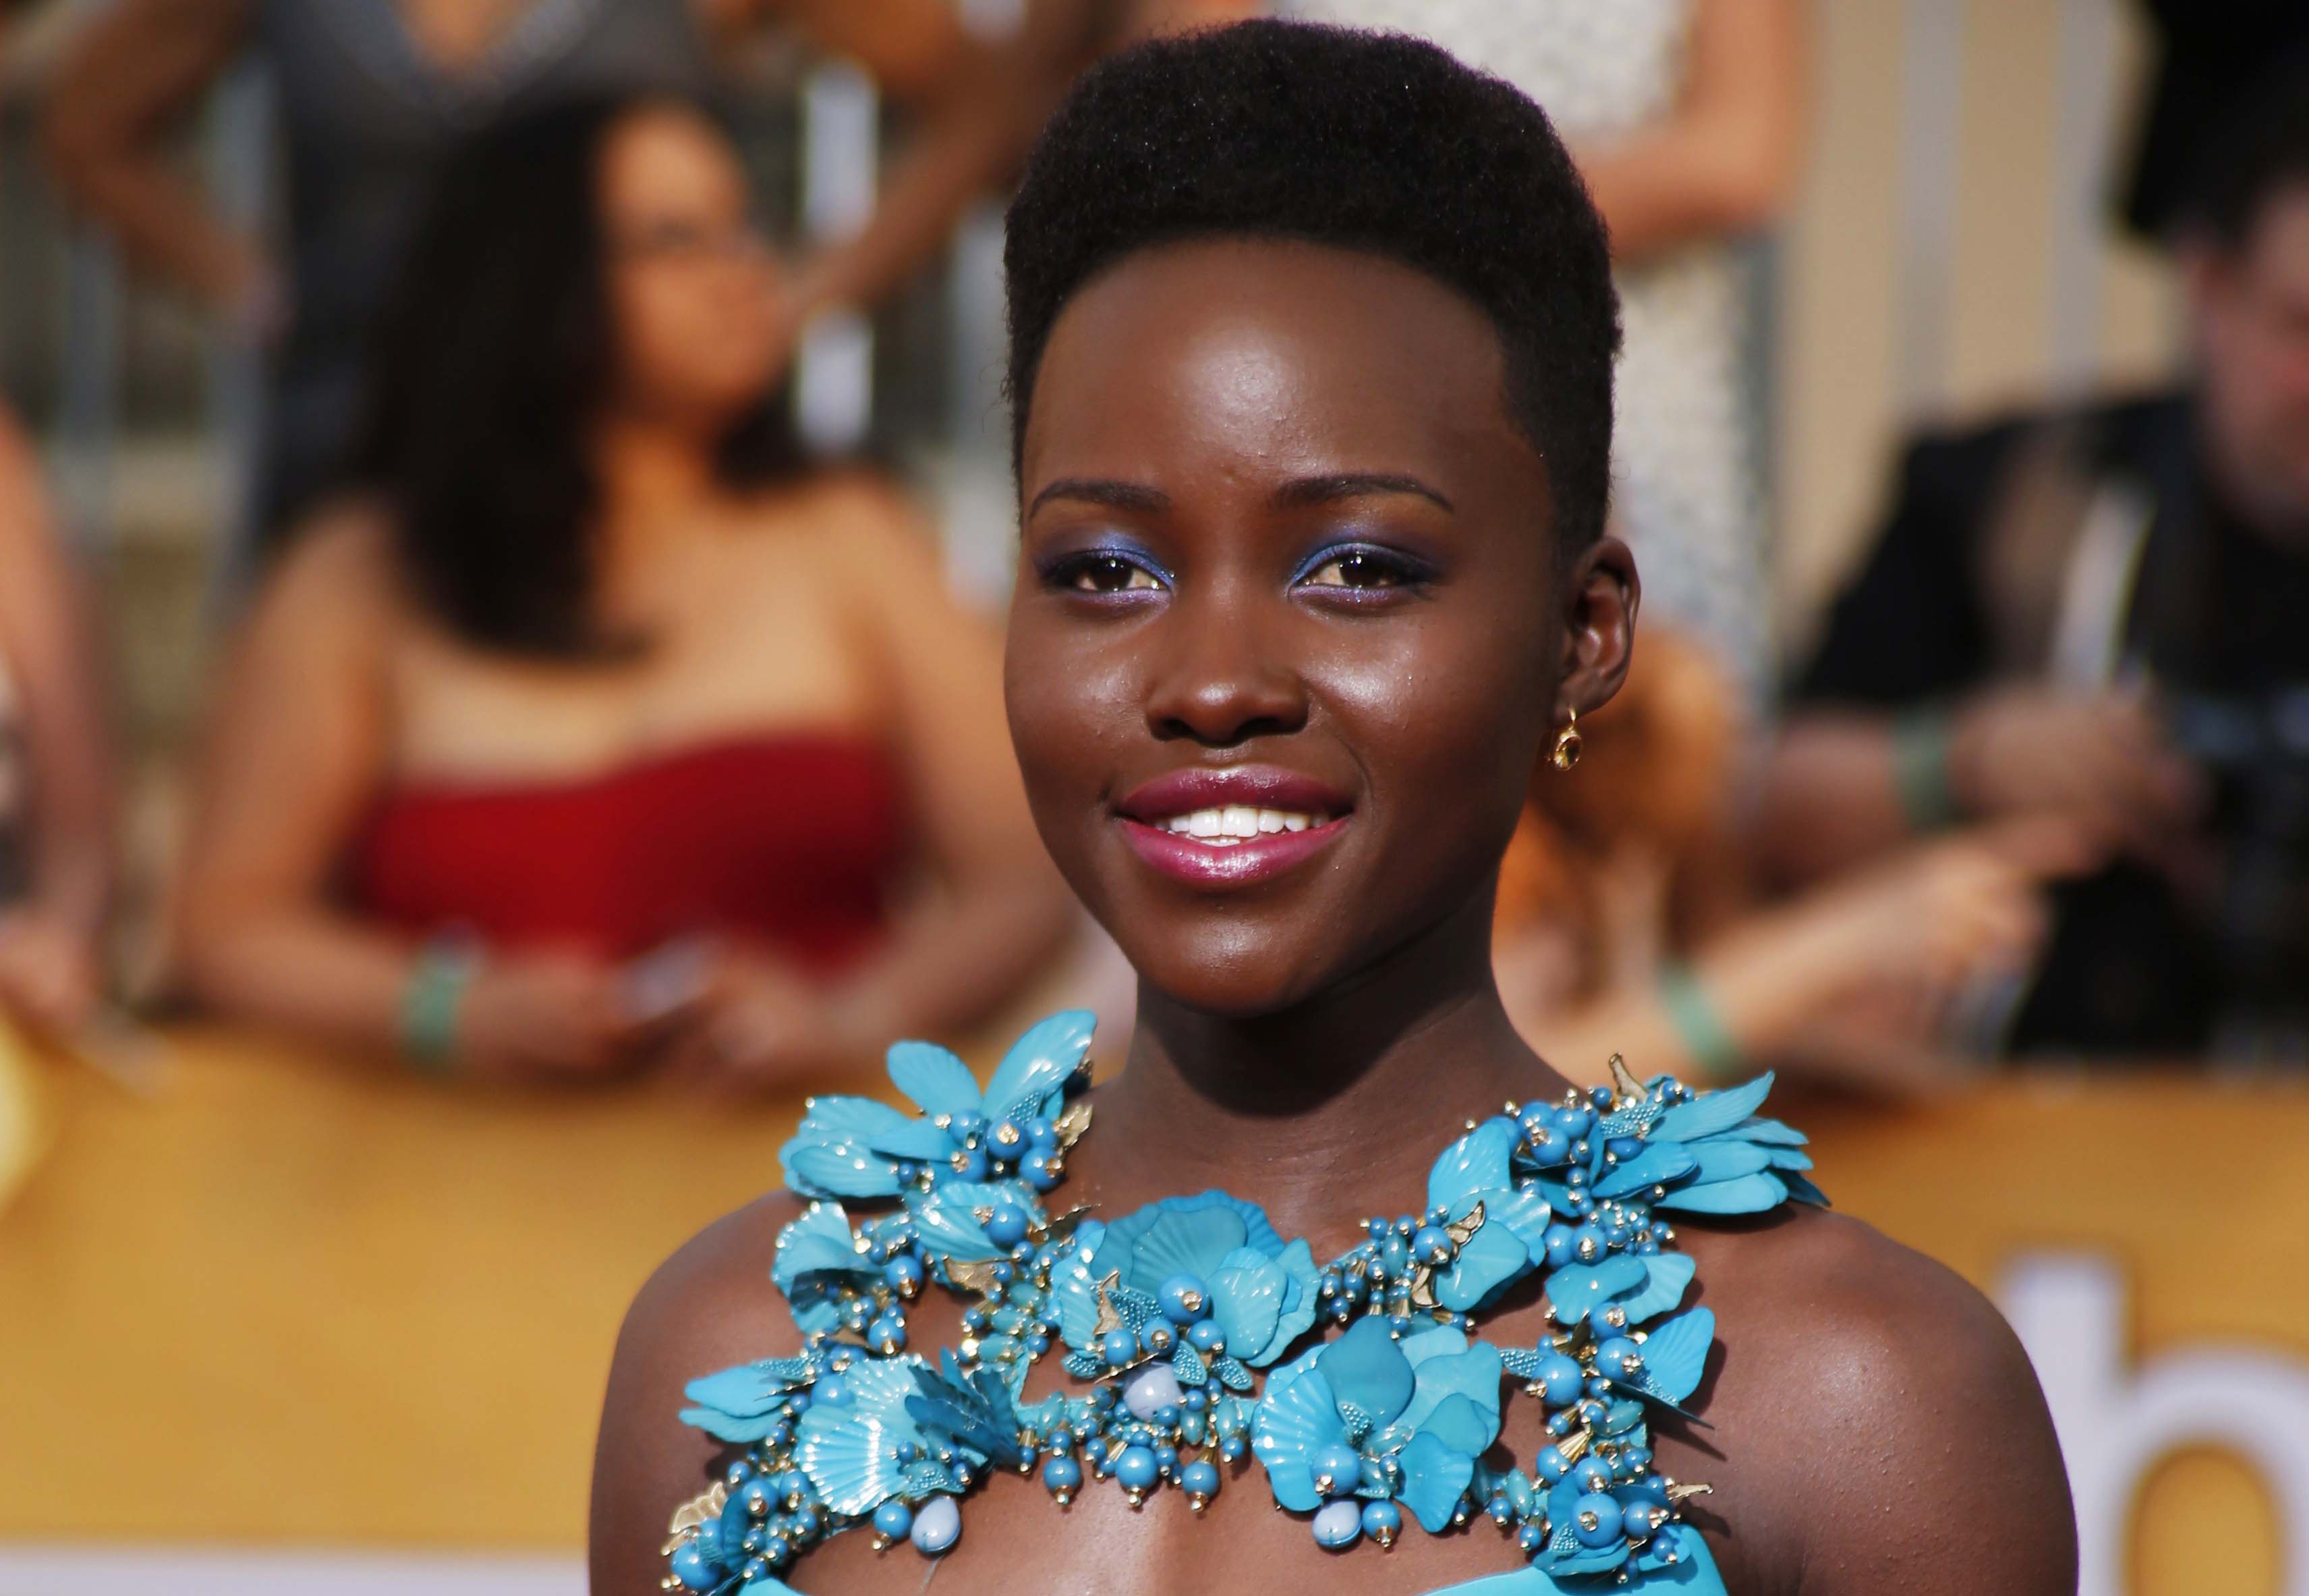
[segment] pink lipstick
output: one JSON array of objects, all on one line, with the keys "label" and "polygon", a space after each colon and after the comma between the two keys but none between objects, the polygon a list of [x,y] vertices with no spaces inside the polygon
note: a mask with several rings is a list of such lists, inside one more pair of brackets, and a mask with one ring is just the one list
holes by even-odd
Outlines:
[{"label": "pink lipstick", "polygon": [[1347,822],[1351,801],[1343,792],[1314,778],[1276,766],[1251,765],[1214,769],[1188,769],[1169,772],[1136,788],[1114,806],[1126,839],[1143,863],[1188,885],[1214,888],[1242,886],[1273,878],[1326,849]]}]

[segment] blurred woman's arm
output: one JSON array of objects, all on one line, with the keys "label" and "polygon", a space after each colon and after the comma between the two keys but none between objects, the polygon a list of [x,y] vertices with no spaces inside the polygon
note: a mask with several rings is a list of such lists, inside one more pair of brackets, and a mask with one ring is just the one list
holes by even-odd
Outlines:
[{"label": "blurred woman's arm", "polygon": [[779,965],[733,956],[687,1040],[687,1070],[740,1085],[772,1084],[818,1065],[871,1057],[900,1037],[953,1037],[992,1016],[1047,968],[1070,925],[1070,900],[1033,827],[1010,746],[1002,700],[999,639],[947,592],[936,546],[888,489],[863,482],[827,497],[827,513],[839,516],[840,579],[860,634],[871,652],[889,714],[884,735],[902,763],[926,883],[897,913],[882,950],[830,989]]},{"label": "blurred woman's arm", "polygon": [[103,683],[80,585],[59,543],[39,484],[38,457],[4,413],[0,413],[0,660],[21,709],[30,773],[30,893],[25,902],[0,908],[0,1008],[22,1014],[46,1030],[67,1032],[83,1019],[99,994],[99,942],[114,885],[117,833],[113,763],[105,715]]},{"label": "blurred woman's arm", "polygon": [[259,315],[269,277],[260,246],[221,222],[203,194],[163,159],[164,135],[193,108],[242,48],[248,32],[252,0],[118,0],[96,16],[67,48],[47,91],[43,133],[53,170],[65,192],[112,231],[133,261],[157,276],[183,287],[216,312],[237,317]]},{"label": "blurred woman's arm", "polygon": [[885,953],[843,986],[835,1001],[876,1047],[899,1035],[946,1035],[987,1018],[1042,970],[1067,931],[1071,900],[1033,828],[1002,706],[1002,639],[947,592],[936,542],[887,489],[860,487],[861,506],[842,550],[889,690],[894,732],[933,887],[900,916]]},{"label": "blurred woman's arm", "polygon": [[1613,254],[1621,263],[1635,263],[1691,240],[1746,232],[1773,221],[1786,203],[1801,170],[1806,109],[1806,41],[1803,9],[1795,0],[1699,0],[1682,93],[1671,115],[1624,140],[1576,152],[1590,191],[1610,229]]},{"label": "blurred woman's arm", "polygon": [[870,306],[898,289],[946,246],[964,210],[979,196],[1011,181],[1031,144],[1078,73],[1117,39],[1127,8],[1114,0],[1028,0],[1020,26],[998,40],[979,40],[949,22],[939,51],[922,46],[934,29],[926,20],[905,25],[920,1],[790,0],[776,9],[822,48],[858,58],[894,96],[919,103],[921,118],[868,223],[854,237],[828,248],[796,279],[796,305],[802,316],[835,306]]},{"label": "blurred woman's arm", "polygon": [[[402,936],[362,922],[335,901],[331,889],[349,841],[385,777],[390,721],[389,649],[399,579],[383,531],[367,513],[344,512],[302,534],[259,599],[232,657],[203,757],[177,906],[177,952],[179,972],[195,995],[224,1014],[374,1053],[402,1043],[406,1007],[422,953]],[[627,1040],[614,973],[590,962],[559,958],[490,959],[480,965],[454,1008],[454,1053],[482,1073],[589,1073],[620,1063]]]},{"label": "blurred woman's arm", "polygon": [[2034,820],[1947,837],[1751,916],[1708,940],[1684,966],[1617,982],[1585,1002],[1557,1003],[1518,991],[1516,950],[1501,957],[1502,991],[1518,1029],[1536,1049],[1580,1079],[1596,1079],[1612,1053],[1624,1054],[1641,1075],[1664,1071],[1700,1082],[1751,1061],[1769,1062],[1795,1055],[1833,1063],[1813,1033],[1832,1031],[1848,1041],[1850,1014],[1860,1010],[1897,1014],[1921,1037],[1876,1039],[1930,1045],[1929,1029],[1949,997],[1983,976],[2024,969],[2045,931],[2042,884],[2092,867],[2099,855],[2087,834],[2057,820]]},{"label": "blurred woman's arm", "polygon": [[865,533],[851,544],[858,582],[869,597],[896,716],[895,729],[934,890],[901,917],[885,955],[850,983],[843,997],[877,1039],[950,1032],[988,1018],[1045,968],[1070,924],[1071,898],[1044,850],[1031,817],[1010,741],[1003,700],[1000,639],[990,626],[962,608],[947,589],[935,541],[890,497],[882,514],[860,517]]},{"label": "blurred woman's arm", "polygon": [[1898,720],[1882,712],[1822,707],[1789,717],[1765,766],[1749,834],[1750,846],[1767,872],[1782,880],[1814,880],[1894,848],[1924,829],[1967,818],[1993,821],[2031,815],[2058,815],[2145,863],[2169,865],[2184,852],[2208,801],[2203,779],[2172,746],[2149,701],[2135,691],[2075,692],[2021,683],[1979,691],[1941,712]]}]

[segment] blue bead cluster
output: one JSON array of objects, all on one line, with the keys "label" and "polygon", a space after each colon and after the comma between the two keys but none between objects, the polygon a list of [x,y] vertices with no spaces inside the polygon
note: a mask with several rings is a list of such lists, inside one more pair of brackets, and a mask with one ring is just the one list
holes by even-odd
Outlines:
[{"label": "blue bead cluster", "polygon": [[[684,1419],[743,1450],[721,1483],[675,1514],[664,1588],[737,1596],[784,1592],[779,1574],[824,1537],[858,1528],[935,1557],[959,1541],[957,1497],[998,1469],[1035,1477],[1062,1507],[1092,1480],[1111,1480],[1135,1508],[1168,1486],[1199,1512],[1255,1454],[1279,1504],[1303,1514],[1319,1546],[1393,1545],[1409,1517],[1436,1534],[1487,1515],[1558,1588],[1639,1588],[1656,1577],[1701,1594],[1720,1590],[1704,1544],[1679,1519],[1688,1494],[1655,1467],[1647,1416],[1689,1400],[1714,1337],[1708,1309],[1678,1311],[1693,1273],[1663,1214],[1754,1212],[1793,1196],[1817,1201],[1798,1133],[1755,1115],[1769,1083],[1699,1095],[1664,1077],[1639,1083],[1613,1061],[1616,1084],[1477,1121],[1436,1160],[1422,1209],[1367,1219],[1356,1246],[1324,1264],[1276,1232],[1261,1210],[1220,1191],[1165,1200],[1111,1223],[1042,1206],[1085,1127],[1088,1016],[1059,1015],[1024,1036],[983,1092],[953,1056],[913,1042],[892,1050],[892,1079],[924,1111],[919,1119],[861,1099],[818,1099],[782,1158],[791,1185],[816,1199],[780,1236],[774,1278],[791,1305],[804,1350],[694,1381]],[[1541,1277],[1552,1329],[1534,1348],[1500,1348],[1470,1338],[1477,1317],[1521,1279]],[[930,1283],[969,1298],[960,1343],[931,1359],[906,1351],[905,1306]],[[1490,1466],[1503,1385],[1512,1380],[1543,1406],[1547,1437],[1526,1469]],[[1025,1402],[1028,1370],[1059,1350],[1078,1386]],[[852,1227],[843,1199],[889,1198],[895,1207]]]}]

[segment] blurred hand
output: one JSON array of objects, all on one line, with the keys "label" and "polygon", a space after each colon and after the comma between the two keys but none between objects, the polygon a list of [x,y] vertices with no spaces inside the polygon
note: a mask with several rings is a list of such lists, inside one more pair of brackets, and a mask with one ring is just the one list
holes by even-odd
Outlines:
[{"label": "blurred hand", "polygon": [[2166,866],[2175,858],[2207,802],[2202,780],[2194,768],[2172,750],[2148,704],[2137,694],[2108,694],[2083,695],[2019,686],[1986,693],[1959,710],[1950,729],[1949,763],[1952,794],[1966,812],[1985,818],[2055,812],[2074,817],[2098,837],[2146,861]]},{"label": "blurred hand", "polygon": [[1881,865],[1820,888],[1797,906],[1797,942],[1822,995],[1878,1013],[1907,1013],[1916,1024],[1928,1028],[1938,1020],[1949,999],[1977,979],[2025,971],[2048,928],[2042,885],[2097,867],[2104,850],[2088,828],[2063,816],[2039,815],[1923,844]]},{"label": "blurred hand", "polygon": [[825,982],[809,979],[782,962],[757,954],[725,952],[719,960],[702,997],[675,1027],[668,1065],[675,1074],[712,1091],[755,1093],[857,1062],[873,1050],[861,1040],[866,1028],[846,1020]]},{"label": "blurred hand", "polygon": [[469,1072],[486,1078],[543,1081],[602,1078],[634,1062],[650,1032],[628,1014],[616,971],[594,960],[572,953],[495,955],[483,963],[464,994],[458,1018],[458,1055]]},{"label": "blurred hand", "polygon": [[99,964],[92,939],[62,919],[36,909],[21,909],[0,915],[0,1009],[49,1038],[65,1039],[80,1030],[94,1011],[101,988]]}]

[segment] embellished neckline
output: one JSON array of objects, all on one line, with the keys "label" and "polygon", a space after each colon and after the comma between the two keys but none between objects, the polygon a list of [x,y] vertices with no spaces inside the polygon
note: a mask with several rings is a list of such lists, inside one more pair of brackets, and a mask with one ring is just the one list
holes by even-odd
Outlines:
[{"label": "embellished neckline", "polygon": [[[955,1054],[920,1041],[891,1048],[887,1072],[918,1115],[859,1096],[815,1097],[780,1160],[788,1185],[810,1203],[779,1235],[772,1274],[804,1340],[800,1354],[745,1364],[690,1383],[683,1420],[744,1451],[718,1483],[673,1514],[663,1588],[726,1596],[774,1596],[793,1564],[827,1536],[858,1529],[936,1557],[960,1539],[959,1498],[999,1469],[1037,1476],[1061,1508],[1090,1480],[1111,1480],[1134,1505],[1168,1487],[1198,1511],[1255,1457],[1278,1505],[1305,1517],[1319,1546],[1393,1545],[1407,1518],[1437,1535],[1486,1515],[1511,1538],[1522,1566],[1476,1584],[1489,1596],[1666,1586],[1703,1596],[1724,1589],[1703,1540],[1682,1518],[1682,1501],[1708,1487],[1675,1483],[1656,1469],[1647,1425],[1655,1409],[1687,1415],[1715,1334],[1709,1308],[1679,1311],[1695,1272],[1666,1216],[1761,1212],[1790,1199],[1822,1203],[1799,1132],[1759,1115],[1771,1077],[1710,1093],[1611,1065],[1614,1083],[1471,1121],[1433,1163],[1421,1211],[1368,1216],[1357,1244],[1319,1265],[1306,1240],[1283,1238],[1258,1206],[1217,1189],[1156,1201],[1112,1221],[1046,1203],[1091,1119],[1086,1065],[1093,1017],[1069,1011],[1034,1025],[1010,1048],[984,1090]],[[1518,1281],[1539,1275],[1551,1330],[1533,1347],[1498,1346],[1473,1335],[1478,1319]],[[906,1307],[928,1285],[968,1299],[958,1343],[928,1358],[909,1350]],[[1499,1466],[1502,1391],[1511,1380],[1546,1411],[1546,1436],[1528,1466]],[[1076,1385],[1025,1402],[1028,1370],[1055,1352]],[[843,1203],[890,1204],[856,1222]]]}]

